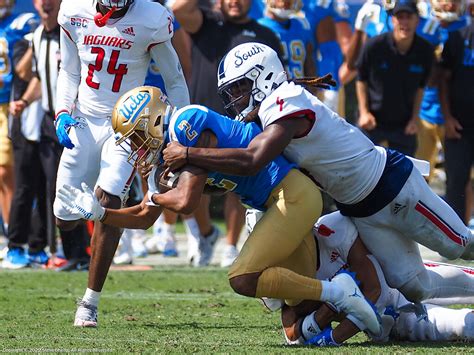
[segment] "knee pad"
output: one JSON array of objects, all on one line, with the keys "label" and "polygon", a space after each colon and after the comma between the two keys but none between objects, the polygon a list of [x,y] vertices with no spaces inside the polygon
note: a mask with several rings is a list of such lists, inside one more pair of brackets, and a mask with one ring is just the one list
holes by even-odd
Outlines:
[{"label": "knee pad", "polygon": [[432,294],[432,281],[430,276],[427,270],[424,270],[409,281],[400,287],[399,286],[399,290],[409,301],[414,302],[419,302],[426,299],[431,298]]}]

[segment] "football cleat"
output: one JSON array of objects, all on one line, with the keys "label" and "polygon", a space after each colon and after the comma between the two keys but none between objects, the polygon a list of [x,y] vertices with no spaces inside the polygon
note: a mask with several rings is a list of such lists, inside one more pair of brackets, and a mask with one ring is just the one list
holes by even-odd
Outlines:
[{"label": "football cleat", "polygon": [[20,269],[29,266],[29,260],[23,248],[17,247],[19,248],[10,248],[7,253],[7,254],[2,263],[2,267],[8,269]]},{"label": "football cleat", "polygon": [[128,229],[125,229],[122,234],[119,243],[117,250],[113,259],[113,262],[118,265],[133,264],[132,234],[132,230]]},{"label": "football cleat", "polygon": [[48,263],[49,257],[45,251],[43,250],[41,250],[37,252],[32,252],[28,251],[26,255],[29,260],[30,263],[35,264],[45,265]]},{"label": "football cleat", "polygon": [[75,316],[74,325],[76,327],[97,327],[98,319],[97,321],[98,315],[98,308],[86,302],[81,300],[79,301]]},{"label": "football cleat", "polygon": [[232,245],[226,245],[222,259],[220,265],[222,267],[230,267],[238,256],[239,252],[236,246]]},{"label": "football cleat", "polygon": [[198,252],[197,256],[193,260],[193,267],[199,267],[208,266],[213,256],[216,242],[219,237],[221,233],[219,229],[215,226],[213,226],[213,229],[210,235],[206,237],[201,236],[199,241]]},{"label": "football cleat", "polygon": [[335,276],[331,281],[333,283],[339,286],[345,295],[334,304],[338,312],[343,312],[347,314],[350,314],[358,320],[365,324],[370,332],[377,335],[382,331],[379,319],[376,313],[372,307],[367,301],[352,277],[346,273],[342,273]]}]

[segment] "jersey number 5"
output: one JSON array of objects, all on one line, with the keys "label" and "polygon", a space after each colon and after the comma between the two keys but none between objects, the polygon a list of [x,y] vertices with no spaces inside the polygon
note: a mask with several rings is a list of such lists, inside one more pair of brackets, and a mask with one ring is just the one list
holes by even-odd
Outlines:
[{"label": "jersey number 5", "polygon": [[[123,77],[126,73],[127,75],[128,69],[126,64],[121,64],[117,65],[118,60],[120,51],[114,49],[111,54],[107,68],[108,73],[115,76],[112,87],[112,92],[119,92]],[[88,69],[88,75],[86,79],[87,85],[92,88],[98,90],[100,86],[100,83],[94,82],[93,77],[94,71],[101,71],[106,53],[104,49],[100,47],[91,47],[91,53],[97,55],[96,59],[94,64],[89,64]]]}]

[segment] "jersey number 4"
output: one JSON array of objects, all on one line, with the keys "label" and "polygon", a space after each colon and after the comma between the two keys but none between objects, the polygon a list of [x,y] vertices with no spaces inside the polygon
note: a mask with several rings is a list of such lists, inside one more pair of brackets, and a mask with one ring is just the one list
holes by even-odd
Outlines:
[{"label": "jersey number 4", "polygon": [[[118,60],[120,51],[116,50],[113,50],[110,56],[107,68],[107,73],[115,76],[113,81],[112,90],[114,92],[119,92],[123,77],[128,73],[128,69],[126,64],[121,64],[117,65]],[[94,82],[93,77],[94,71],[101,71],[103,67],[103,64],[106,53],[104,49],[100,47],[91,47],[91,53],[97,55],[96,59],[94,64],[89,64],[88,69],[88,75],[86,79],[87,85],[92,88],[98,90],[100,86],[100,83]]]}]

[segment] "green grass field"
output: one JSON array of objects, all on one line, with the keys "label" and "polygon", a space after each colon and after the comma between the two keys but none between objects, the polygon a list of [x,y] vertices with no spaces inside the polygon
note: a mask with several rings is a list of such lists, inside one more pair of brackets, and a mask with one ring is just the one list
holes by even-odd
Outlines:
[{"label": "green grass field", "polygon": [[364,335],[360,335],[343,348],[324,349],[292,348],[283,345],[278,314],[269,312],[262,307],[259,301],[235,295],[228,285],[225,270],[215,268],[195,269],[184,267],[173,267],[141,272],[111,271],[101,300],[98,329],[77,329],[72,327],[76,299],[83,295],[86,284],[87,273],[60,273],[36,270],[0,272],[0,351],[28,353],[35,352],[106,352],[123,353],[128,352],[191,353],[287,353],[317,351],[333,354],[400,353],[444,353],[449,354],[474,352],[470,344],[437,344],[429,343],[417,344],[405,343],[380,346],[367,343]]}]

